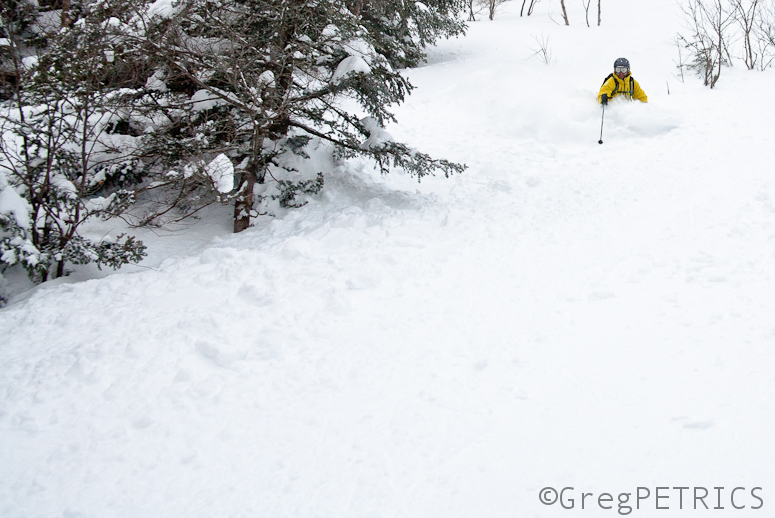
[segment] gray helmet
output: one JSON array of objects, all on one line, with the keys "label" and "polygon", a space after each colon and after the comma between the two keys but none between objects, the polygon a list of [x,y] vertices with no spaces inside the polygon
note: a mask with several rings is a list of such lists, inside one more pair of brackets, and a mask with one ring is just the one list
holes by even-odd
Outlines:
[{"label": "gray helmet", "polygon": [[630,69],[630,65],[629,61],[625,58],[617,58],[614,64],[614,68],[619,67],[625,67],[629,70]]}]

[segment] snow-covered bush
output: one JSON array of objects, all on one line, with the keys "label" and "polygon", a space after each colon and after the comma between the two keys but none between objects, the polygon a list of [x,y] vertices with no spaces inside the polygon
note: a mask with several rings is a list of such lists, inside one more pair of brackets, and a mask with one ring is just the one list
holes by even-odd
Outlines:
[{"label": "snow-covered bush", "polygon": [[45,52],[39,52],[26,61],[26,66],[18,71],[13,99],[0,106],[0,168],[4,176],[3,204],[0,208],[0,224],[3,232],[0,244],[0,263],[5,267],[22,264],[33,280],[40,281],[64,275],[67,264],[83,264],[91,262],[116,268],[128,262],[138,262],[144,255],[144,244],[129,236],[93,241],[83,236],[80,231],[89,218],[117,216],[131,204],[134,193],[120,186],[141,175],[142,163],[134,156],[136,147],[132,136],[111,134],[121,119],[123,101],[113,89],[104,87],[118,76],[105,51],[112,46],[106,26],[83,18],[68,28],[48,36]]}]

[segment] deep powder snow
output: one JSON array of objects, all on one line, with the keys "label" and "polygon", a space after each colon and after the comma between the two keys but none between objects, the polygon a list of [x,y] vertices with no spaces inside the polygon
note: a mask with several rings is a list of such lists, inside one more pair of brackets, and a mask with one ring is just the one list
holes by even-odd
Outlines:
[{"label": "deep powder snow", "polygon": [[[775,74],[728,69],[712,92],[694,77],[676,80],[671,39],[679,24],[673,0],[604,6],[603,27],[586,28],[581,8],[570,9],[572,27],[554,24],[546,11],[521,19],[515,2],[493,21],[472,23],[469,35],[432,48],[427,66],[406,72],[416,88],[388,132],[418,149],[470,165],[463,175],[417,181],[399,173],[383,177],[360,161],[327,174],[325,190],[308,205],[234,236],[218,225],[199,227],[208,239],[147,236],[152,254],[144,264],[98,279],[45,285],[0,312],[0,515],[7,517],[536,517],[617,512],[544,507],[537,498],[540,488],[573,486],[579,492],[634,492],[637,486],[722,486],[763,487],[765,507],[772,506],[775,338],[775,200],[773,134]],[[598,145],[601,111],[593,99],[615,58],[627,56],[650,104],[614,103],[606,110],[603,146]],[[530,56],[540,36],[548,36],[555,60],[549,66]],[[634,516],[661,516],[651,497]]]}]

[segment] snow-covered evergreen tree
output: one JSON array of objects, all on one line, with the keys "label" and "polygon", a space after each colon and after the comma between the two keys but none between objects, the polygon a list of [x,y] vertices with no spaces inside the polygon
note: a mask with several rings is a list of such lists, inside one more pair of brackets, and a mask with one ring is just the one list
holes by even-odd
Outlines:
[{"label": "snow-covered evergreen tree", "polygon": [[440,0],[414,1],[357,0],[348,3],[348,9],[359,19],[359,23],[373,36],[375,48],[379,53],[386,57],[394,68],[401,68],[417,66],[425,56],[425,48],[435,42],[438,38],[462,35],[465,31],[465,24],[457,14],[467,9],[467,2],[459,0]]},{"label": "snow-covered evergreen tree", "polygon": [[392,139],[383,126],[394,119],[389,106],[402,102],[413,86],[396,69],[418,64],[424,48],[439,38],[462,34],[465,25],[456,17],[463,5],[457,0],[427,2],[307,0],[98,0],[73,0],[53,12],[47,3],[12,2],[3,4],[4,103],[0,112],[2,186],[5,210],[0,212],[0,253],[4,265],[23,264],[37,281],[65,274],[66,264],[96,263],[115,267],[142,259],[144,245],[125,235],[115,241],[90,241],[79,232],[89,218],[121,215],[139,198],[143,209],[134,209],[138,224],[158,221],[174,211],[180,218],[216,201],[234,203],[234,231],[245,230],[256,215],[266,213],[268,200],[287,208],[304,204],[303,195],[319,192],[324,182],[322,169],[305,178],[294,165],[309,155],[312,144],[341,159],[358,155],[371,158],[383,173],[396,166],[420,178],[439,170],[446,175],[464,170],[464,166],[432,158]]},{"label": "snow-covered evergreen tree", "polygon": [[[155,122],[146,129],[146,143],[158,156],[169,159],[162,182],[172,188],[176,181],[191,183],[192,178],[207,179],[207,164],[222,154],[228,157],[234,168],[236,184],[213,190],[221,200],[235,200],[234,231],[243,231],[258,212],[263,192],[258,188],[270,175],[278,179],[280,202],[294,206],[297,193],[315,192],[322,187],[322,175],[293,182],[280,174],[289,168],[283,156],[305,153],[305,145],[313,138],[331,143],[341,156],[364,155],[372,157],[386,173],[394,165],[420,177],[439,169],[446,175],[463,170],[463,166],[427,156],[389,138],[382,128],[386,122],[394,120],[388,106],[401,102],[412,87],[394,66],[418,63],[423,47],[439,36],[461,33],[463,28],[455,16],[457,4],[443,1],[430,6],[418,3],[407,9],[400,3],[355,6],[332,0],[191,0],[155,10],[157,1],[143,20],[144,34],[126,39],[158,67],[147,85],[148,94],[143,105],[146,119]],[[196,184],[206,188],[207,180]]]}]

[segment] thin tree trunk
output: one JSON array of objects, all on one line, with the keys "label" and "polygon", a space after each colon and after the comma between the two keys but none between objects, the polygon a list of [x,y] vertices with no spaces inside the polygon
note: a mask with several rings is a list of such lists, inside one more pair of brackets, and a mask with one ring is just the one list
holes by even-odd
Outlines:
[{"label": "thin tree trunk", "polygon": [[[302,4],[302,0],[292,0],[283,14],[284,18],[281,23],[281,27],[276,34],[278,38],[275,44],[276,61],[278,64],[274,70],[276,85],[272,94],[265,99],[268,109],[276,114],[268,128],[254,127],[254,131],[251,155],[248,167],[243,174],[239,192],[235,200],[234,211],[234,233],[238,233],[249,228],[253,209],[255,184],[264,184],[265,166],[263,159],[263,142],[265,138],[280,138],[286,135],[289,127],[290,118],[285,101],[288,93],[292,87],[294,66],[293,57],[286,54],[286,49],[295,34]],[[363,0],[358,0],[354,6],[359,16],[365,4]]]},{"label": "thin tree trunk", "polygon": [[714,87],[717,81],[720,76],[723,59],[723,49],[725,44],[723,37],[723,12],[721,2],[717,0],[718,12],[719,12],[718,23],[718,46],[719,50],[718,65],[718,72],[713,80],[711,85],[711,89]]},{"label": "thin tree trunk", "polygon": [[583,0],[582,0],[582,4],[585,9],[585,18],[587,26],[590,27],[589,22],[589,9],[591,2],[591,0],[587,0],[585,5]]},{"label": "thin tree trunk", "polygon": [[561,4],[562,8],[563,16],[566,26],[570,25],[569,24],[569,22],[566,9],[564,0],[561,0]]},{"label": "thin tree trunk", "polygon": [[250,171],[243,175],[242,187],[238,196],[235,200],[234,223],[234,233],[238,233],[249,228],[250,224],[251,213],[253,208],[253,192],[256,181],[255,171]]},{"label": "thin tree trunk", "polygon": [[71,0],[63,0],[62,4],[61,23],[61,27],[69,27],[72,21],[70,14],[71,4]]},{"label": "thin tree trunk", "polygon": [[598,26],[602,25],[601,24],[601,0],[598,0]]},{"label": "thin tree trunk", "polygon": [[55,278],[60,278],[64,276],[64,271],[65,261],[60,259],[57,263],[56,273]]}]

